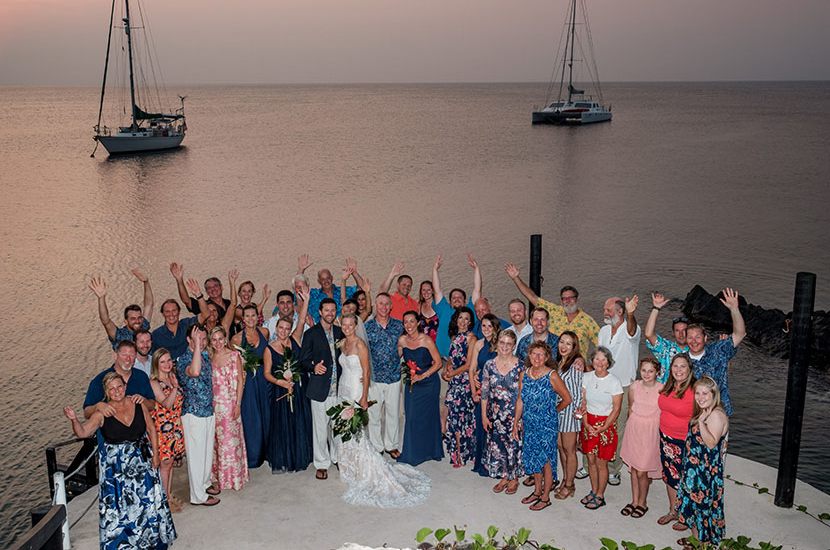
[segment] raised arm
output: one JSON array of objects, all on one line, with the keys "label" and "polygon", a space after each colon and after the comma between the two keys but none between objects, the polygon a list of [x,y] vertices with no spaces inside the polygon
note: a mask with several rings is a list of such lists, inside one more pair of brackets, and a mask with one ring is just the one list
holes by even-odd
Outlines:
[{"label": "raised arm", "polygon": [[439,273],[442,263],[442,256],[439,254],[435,259],[433,266],[432,275],[433,295],[433,299],[436,304],[440,302],[444,298],[443,293],[441,287]]},{"label": "raised arm", "polygon": [[201,344],[201,340],[198,335],[192,338],[193,346],[193,358],[190,364],[186,367],[185,371],[186,375],[192,378],[195,378],[200,376],[202,366]]},{"label": "raised arm", "polygon": [[291,336],[297,343],[301,343],[302,341],[306,319],[308,315],[308,307],[310,296],[310,294],[307,288],[303,288],[300,292],[301,298],[302,298],[300,312],[299,310],[296,326]]},{"label": "raised arm", "polygon": [[370,281],[368,277],[364,277],[364,285],[361,287],[364,292],[366,296],[366,309],[361,316],[362,321],[366,321],[373,311],[372,292],[372,286]]},{"label": "raised arm", "polygon": [[505,266],[505,271],[521,293],[534,307],[538,304],[539,296],[521,279],[518,267],[512,263],[507,263]]},{"label": "raised arm", "polygon": [[[183,264],[174,262],[170,264],[170,271],[176,281],[179,295],[185,309],[190,310],[192,309],[192,301],[184,282],[183,271]],[[196,295],[201,294],[201,291],[197,291]]]},{"label": "raised arm", "polygon": [[303,254],[298,257],[298,267],[297,274],[304,274],[307,269],[314,263],[311,262],[308,254]]},{"label": "raised arm", "polygon": [[633,295],[632,297],[625,299],[626,326],[628,334],[632,337],[635,336],[637,329],[637,323],[634,314],[638,305],[639,299],[637,295]]},{"label": "raised arm", "polygon": [[104,416],[100,413],[96,412],[92,414],[86,422],[81,423],[72,407],[68,406],[64,408],[64,414],[71,422],[72,428],[75,435],[80,438],[87,438],[94,434],[96,430],[100,428],[103,424]]},{"label": "raised arm", "polygon": [[383,282],[379,288],[379,291],[382,292],[388,293],[392,283],[394,279],[402,274],[405,266],[404,262],[398,261],[393,266],[388,276]]},{"label": "raised arm", "polygon": [[364,283],[363,276],[359,272],[357,266],[357,262],[354,258],[350,257],[346,261],[352,272],[355,281],[358,287],[362,287]]},{"label": "raised arm", "polygon": [[[230,299],[231,301],[223,317],[220,321],[222,326],[227,334],[230,334],[230,328],[235,318],[238,301],[238,291],[236,283],[239,275],[238,270],[234,269],[229,272],[228,276],[230,289]],[[200,312],[202,305],[200,302]]]},{"label": "raised arm", "polygon": [[114,340],[116,334],[117,328],[115,324],[110,318],[106,301],[107,286],[102,277],[92,277],[87,287],[95,294],[97,298],[99,319],[103,326],[110,340]]},{"label": "raised arm", "polygon": [[347,262],[341,272],[340,298],[341,306],[347,299],[347,293],[346,289],[348,280],[354,273],[351,267]]},{"label": "raised arm", "polygon": [[143,274],[138,268],[133,268],[131,272],[143,285],[143,307],[142,314],[149,324],[152,317],[154,305],[154,298],[148,277]]},{"label": "raised arm", "polygon": [[[187,286],[186,290],[189,289],[192,294],[197,297],[195,299],[198,301],[199,307],[198,321],[200,324],[205,322],[209,314],[208,306],[203,293],[201,291],[198,281],[192,278],[188,279],[186,284]],[[235,307],[229,310],[231,311],[235,311]],[[234,288],[231,292],[235,292]],[[187,299],[190,299],[189,294]]]},{"label": "raised arm", "polygon": [[477,302],[481,296],[482,284],[482,279],[480,267],[474,257],[468,253],[467,258],[468,263],[473,270],[474,274],[474,283],[471,298],[473,303]]},{"label": "raised arm", "polygon": [[268,284],[264,284],[262,288],[262,298],[259,302],[257,306],[258,315],[263,316],[264,307],[270,298],[272,293]]},{"label": "raised arm", "polygon": [[739,297],[738,292],[726,287],[723,291],[724,298],[720,300],[723,305],[729,309],[733,326],[732,338],[734,347],[737,347],[746,336],[746,329],[745,322],[739,308]]},{"label": "raised arm", "polygon": [[661,293],[652,293],[652,307],[644,329],[644,335],[648,342],[653,346],[657,344],[656,323],[660,310],[670,301],[664,297]]}]

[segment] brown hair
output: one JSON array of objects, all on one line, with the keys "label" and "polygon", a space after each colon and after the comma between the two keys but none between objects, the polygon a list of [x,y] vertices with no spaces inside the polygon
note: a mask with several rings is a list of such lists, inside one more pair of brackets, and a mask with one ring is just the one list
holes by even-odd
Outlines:
[{"label": "brown hair", "polygon": [[[666,383],[664,387],[661,391],[662,394],[669,397],[674,397],[682,399],[686,391],[694,384],[695,380],[691,360],[688,354],[684,353],[679,353],[672,358],[669,368],[669,375]],[[672,372],[671,368],[678,359],[682,359],[686,361],[690,372],[688,377],[684,382],[680,383],[676,381]]]}]

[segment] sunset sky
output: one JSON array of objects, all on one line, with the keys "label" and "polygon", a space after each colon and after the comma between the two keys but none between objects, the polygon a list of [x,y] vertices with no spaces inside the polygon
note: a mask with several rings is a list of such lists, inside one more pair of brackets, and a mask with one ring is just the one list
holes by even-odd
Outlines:
[{"label": "sunset sky", "polygon": [[[142,0],[168,84],[399,82],[503,82],[548,81],[568,0]],[[830,0],[587,0],[600,75],[603,81],[770,80],[830,79]],[[0,0],[0,85],[96,85],[100,80],[106,43],[110,0]]]}]

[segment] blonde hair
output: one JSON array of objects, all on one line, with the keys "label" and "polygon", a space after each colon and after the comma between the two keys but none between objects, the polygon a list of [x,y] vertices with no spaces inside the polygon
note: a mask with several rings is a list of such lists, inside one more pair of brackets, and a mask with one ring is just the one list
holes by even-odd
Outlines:
[{"label": "blonde hair", "polygon": [[[226,330],[221,326],[216,326],[210,331],[209,336],[209,340],[216,333],[221,333],[225,339],[225,348],[230,350],[229,342]],[[208,355],[212,360],[217,350],[214,350],[212,345],[208,344]]]},{"label": "blonde hair", "polygon": [[109,400],[108,390],[108,386],[109,382],[115,379],[119,379],[126,388],[126,383],[123,377],[119,373],[115,372],[108,372],[103,378],[102,382],[104,393],[104,400],[108,402]]},{"label": "blonde hair", "polygon": [[[713,394],[713,403],[712,410],[720,409],[721,411],[725,413],[721,399],[721,393],[717,384],[714,379],[708,376],[703,376],[694,383],[693,390],[695,390],[699,387],[706,387]],[[693,416],[690,421],[690,426],[698,422],[704,411],[698,404],[696,400],[694,400]]]},{"label": "blonde hair", "polygon": [[[159,348],[152,354],[151,369],[151,380],[159,380],[159,364],[161,359],[165,354],[170,355],[172,361],[172,356],[169,351],[165,348]],[[175,376],[175,373],[172,374]],[[175,361],[174,366],[175,368]]]}]

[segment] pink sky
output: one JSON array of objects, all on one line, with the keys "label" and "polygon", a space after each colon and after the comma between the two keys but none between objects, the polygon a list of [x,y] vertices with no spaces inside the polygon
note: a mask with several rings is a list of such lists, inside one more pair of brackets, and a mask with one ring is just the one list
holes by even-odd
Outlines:
[{"label": "pink sky", "polygon": [[[232,83],[439,82],[547,81],[568,0],[143,0],[168,84]],[[830,46],[830,0],[587,0],[601,80],[608,81],[830,79],[830,64],[826,59]],[[0,0],[0,84],[97,85],[102,69],[110,2],[106,0]]]}]

